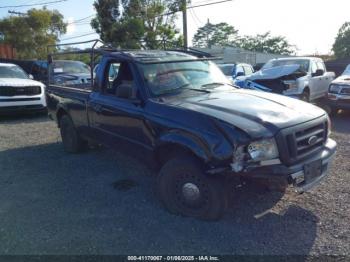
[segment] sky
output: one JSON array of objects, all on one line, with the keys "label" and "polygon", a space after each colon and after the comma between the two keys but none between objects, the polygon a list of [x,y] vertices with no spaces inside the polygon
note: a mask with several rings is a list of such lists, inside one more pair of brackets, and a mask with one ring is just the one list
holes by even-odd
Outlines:
[{"label": "sky", "polygon": [[[231,0],[233,1],[203,7],[193,8],[188,11],[188,25],[189,39],[191,40],[199,26],[204,26],[208,19],[213,23],[225,22],[233,26],[238,30],[240,35],[253,35],[260,34],[270,31],[272,35],[280,35],[285,36],[290,43],[297,46],[297,55],[318,54],[329,54],[338,31],[343,23],[350,20],[350,0],[334,0],[330,1],[324,0]],[[57,9],[64,15],[65,19],[69,23],[67,34],[61,37],[62,42],[91,40],[98,37],[89,25],[87,19],[75,24],[72,22],[94,14],[93,0],[68,0],[64,2],[47,5],[49,9]],[[0,7],[11,5],[33,4],[53,1],[51,0],[12,0],[10,1],[0,0]],[[8,16],[8,10],[12,10],[20,12],[24,12],[32,7],[22,7],[20,8],[0,8],[0,18]],[[192,0],[192,6],[199,5],[210,2],[216,2],[221,0]],[[180,30],[182,29],[182,17],[179,13],[177,24]],[[85,34],[92,34],[80,37],[78,37]],[[41,8],[39,4],[36,8]]]}]

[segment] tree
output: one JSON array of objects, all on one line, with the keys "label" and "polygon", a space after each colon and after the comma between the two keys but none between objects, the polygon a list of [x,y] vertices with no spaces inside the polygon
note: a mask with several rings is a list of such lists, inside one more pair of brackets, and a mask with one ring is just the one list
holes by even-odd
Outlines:
[{"label": "tree", "polygon": [[[94,5],[98,15],[92,20],[91,25],[100,36],[102,40],[115,46],[123,48],[140,48],[142,47],[154,49],[158,48],[162,46],[161,42],[174,42],[179,45],[182,38],[177,34],[179,33],[175,26],[175,20],[176,16],[174,11],[179,10],[178,1],[170,0],[95,0]],[[168,13],[168,15],[163,15]]]},{"label": "tree", "polygon": [[350,22],[347,22],[343,24],[339,30],[338,34],[333,45],[332,51],[333,49],[334,55],[338,58],[350,57]]},{"label": "tree", "polygon": [[240,38],[237,42],[237,46],[243,49],[251,51],[260,52],[271,53],[275,54],[290,55],[295,53],[295,46],[289,44],[285,37],[281,36],[271,36],[270,32],[263,34],[259,34],[255,36],[245,36]]},{"label": "tree", "polygon": [[236,40],[238,35],[238,31],[234,27],[227,24],[228,23],[223,23],[213,24],[208,21],[208,23],[202,27],[199,28],[193,38],[193,46],[203,48],[210,48],[214,45],[218,45],[222,46],[233,45]]},{"label": "tree", "polygon": [[5,36],[4,42],[13,46],[16,50],[19,58],[25,59],[32,58],[44,59],[47,55],[47,45],[56,44],[60,35],[65,33],[67,24],[63,20],[63,15],[56,10],[47,10],[45,6],[43,9],[32,9],[27,12],[26,15],[17,17],[11,16],[0,20],[0,30]]}]

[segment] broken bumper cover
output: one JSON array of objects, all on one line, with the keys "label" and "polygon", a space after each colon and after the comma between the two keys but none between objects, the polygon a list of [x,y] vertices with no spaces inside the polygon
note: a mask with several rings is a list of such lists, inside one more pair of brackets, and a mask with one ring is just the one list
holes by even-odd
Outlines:
[{"label": "broken bumper cover", "polygon": [[330,165],[335,155],[337,145],[335,141],[331,139],[328,139],[327,142],[319,153],[301,163],[291,166],[287,166],[280,164],[273,165],[248,168],[243,176],[248,176],[254,178],[263,178],[268,179],[271,183],[275,182],[279,182],[283,181],[286,184],[291,184],[294,186],[296,193],[303,193],[311,189],[320,183],[327,176]]}]

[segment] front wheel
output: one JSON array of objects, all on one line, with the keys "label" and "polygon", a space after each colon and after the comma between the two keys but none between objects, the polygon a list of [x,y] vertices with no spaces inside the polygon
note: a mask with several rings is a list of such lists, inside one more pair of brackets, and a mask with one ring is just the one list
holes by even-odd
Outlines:
[{"label": "front wheel", "polygon": [[300,97],[300,101],[301,100],[305,102],[309,102],[310,100],[310,95],[308,91],[304,91]]},{"label": "front wheel", "polygon": [[200,164],[196,159],[190,156],[185,156],[172,158],[162,167],[158,176],[157,185],[157,189],[158,195],[161,201],[168,210],[173,213],[206,220],[217,220],[221,218],[224,213],[226,206],[226,200],[225,187],[221,179],[208,176],[204,174]]}]

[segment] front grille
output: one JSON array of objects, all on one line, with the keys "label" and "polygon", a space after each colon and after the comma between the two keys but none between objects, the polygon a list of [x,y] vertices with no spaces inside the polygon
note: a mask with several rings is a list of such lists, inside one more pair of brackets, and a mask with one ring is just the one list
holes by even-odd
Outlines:
[{"label": "front grille", "polygon": [[0,96],[10,97],[13,96],[29,96],[40,95],[41,93],[41,87],[39,86],[26,86],[20,87],[4,86],[0,86]]},{"label": "front grille", "polygon": [[272,90],[273,93],[277,93],[280,94],[284,92],[284,91],[288,89],[288,87],[284,84],[282,80],[278,79],[258,79],[253,81],[256,82],[258,84],[268,88]]},{"label": "front grille", "polygon": [[280,155],[282,162],[289,164],[294,164],[307,158],[311,156],[321,150],[327,139],[327,123],[326,119],[322,118],[300,125],[290,128],[284,129],[278,134],[277,138],[277,142],[279,147]]}]

